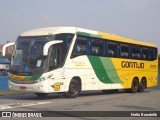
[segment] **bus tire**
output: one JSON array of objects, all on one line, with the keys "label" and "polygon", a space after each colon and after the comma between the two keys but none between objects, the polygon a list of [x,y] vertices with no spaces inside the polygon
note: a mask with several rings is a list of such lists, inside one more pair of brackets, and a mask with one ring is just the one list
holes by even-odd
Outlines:
[{"label": "bus tire", "polygon": [[144,91],[146,87],[146,79],[142,79],[140,83],[139,84],[138,92],[144,92]]},{"label": "bus tire", "polygon": [[129,89],[130,94],[131,93],[135,93],[138,92],[139,84],[138,80],[135,78],[134,78],[132,82],[131,89]]},{"label": "bus tire", "polygon": [[78,80],[74,79],[72,80],[71,81],[69,87],[69,91],[64,93],[64,96],[68,98],[76,98],[80,93],[81,89],[80,82]]},{"label": "bus tire", "polygon": [[42,98],[47,96],[49,94],[47,93],[35,93],[35,95]]}]

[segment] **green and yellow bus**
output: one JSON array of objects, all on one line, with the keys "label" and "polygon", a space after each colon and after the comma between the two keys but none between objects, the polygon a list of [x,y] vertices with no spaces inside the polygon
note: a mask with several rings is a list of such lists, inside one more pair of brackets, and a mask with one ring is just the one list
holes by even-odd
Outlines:
[{"label": "green and yellow bus", "polygon": [[145,88],[150,87],[156,86],[158,82],[158,60],[157,53],[158,53],[156,45],[151,44],[137,41],[112,34],[101,32],[84,29],[75,27],[51,27],[47,28],[41,28],[28,31],[24,32],[18,36],[17,40],[14,44],[14,48],[11,60],[11,63],[9,71],[9,87],[11,90],[24,91],[32,92],[39,96],[45,96],[49,93],[56,93],[58,92],[63,93],[67,97],[77,97],[81,91],[97,90],[101,90],[104,92],[115,92],[120,89],[123,89],[129,92],[135,93],[138,92],[143,92]]}]

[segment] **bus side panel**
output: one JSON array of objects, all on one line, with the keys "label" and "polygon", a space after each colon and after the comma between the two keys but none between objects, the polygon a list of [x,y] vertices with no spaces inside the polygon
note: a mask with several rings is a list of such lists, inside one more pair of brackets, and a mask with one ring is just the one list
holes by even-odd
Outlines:
[{"label": "bus side panel", "polygon": [[148,81],[147,87],[153,87],[158,85],[158,60],[154,60],[156,61],[151,61],[149,65],[149,69],[151,70],[148,70],[148,76],[149,74]]},{"label": "bus side panel", "polygon": [[107,57],[102,57],[92,56],[88,56],[88,58],[96,75],[97,77],[98,82],[99,80],[100,86],[100,90],[111,89],[119,89],[124,88],[121,85],[122,82],[118,75],[113,63],[112,62],[111,58]]},{"label": "bus side panel", "polygon": [[[67,74],[65,75],[68,75],[67,78],[72,78],[76,76],[80,77],[82,84],[82,91],[85,90],[96,90],[119,89],[123,89],[123,86],[121,85],[123,82],[119,77],[113,63],[112,62],[111,58],[105,57],[91,56],[87,56],[83,55],[85,56],[79,56],[71,59],[70,62],[67,63],[65,67],[67,68]],[[65,90],[68,89],[69,83],[70,83],[70,79],[67,79]]]},{"label": "bus side panel", "polygon": [[66,63],[65,67],[67,70],[66,74],[66,78],[70,78],[66,80],[65,90],[67,90],[70,82],[72,79],[73,78],[78,77],[80,78],[82,87],[81,87],[83,92],[83,90],[99,90],[99,81],[98,81],[93,69],[92,70],[92,66],[91,66],[89,61],[88,60],[87,56],[84,55],[80,56],[73,58]]},{"label": "bus side panel", "polygon": [[64,92],[65,90],[65,86],[66,80],[65,82],[66,79],[64,73],[65,75],[65,70],[61,68],[54,70],[49,72],[48,75],[52,75],[53,76],[48,79],[49,83],[48,86],[49,92],[52,92],[50,93],[55,92]]},{"label": "bus side panel", "polygon": [[67,79],[65,85],[65,91],[67,91],[69,87],[70,80],[74,77],[78,77],[81,79],[82,87],[82,91],[85,90],[95,90],[114,89],[124,89],[131,88],[133,78],[136,77],[140,80],[139,81],[140,83],[141,79],[145,77],[147,81],[147,87],[151,87],[157,85],[157,77],[158,71],[157,67],[158,67],[157,61],[149,61],[135,60],[129,59],[111,58],[107,57],[89,56],[82,55],[71,59],[72,60],[69,60],[65,66],[66,68],[66,77]]},{"label": "bus side panel", "polygon": [[158,73],[158,67],[157,60],[153,61],[146,61],[138,60],[126,59],[112,58],[112,61],[114,65],[118,75],[123,82],[122,85],[125,88],[131,88],[133,78],[135,77],[138,78],[139,82],[141,82],[142,78],[146,78],[147,82],[147,87],[152,87],[157,85]]}]

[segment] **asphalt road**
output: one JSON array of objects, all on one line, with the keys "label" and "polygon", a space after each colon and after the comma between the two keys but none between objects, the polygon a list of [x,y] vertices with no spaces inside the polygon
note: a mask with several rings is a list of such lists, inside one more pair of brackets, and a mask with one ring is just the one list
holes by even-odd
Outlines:
[{"label": "asphalt road", "polygon": [[[81,93],[79,97],[75,98],[66,98],[61,94],[51,94],[45,98],[39,98],[35,95],[33,94],[19,95],[6,95],[0,96],[0,111],[160,111],[160,85],[154,88],[146,89],[145,92],[141,93],[126,93],[122,91],[117,92],[119,93],[111,94],[104,94],[100,91],[85,92]],[[108,117],[87,117],[83,118],[79,117],[67,117],[65,120],[78,119],[85,119],[90,120],[105,119],[109,120],[113,119],[117,119],[121,120],[128,119],[135,120],[140,119],[149,120],[151,119],[156,120],[160,119],[160,118],[156,117],[131,117],[127,118],[115,117],[114,118]],[[31,118],[34,119],[40,120],[43,119],[53,119],[53,118],[49,117],[51,118]],[[64,120],[64,119],[65,118],[55,117],[54,118],[55,119],[60,119]],[[17,118],[7,118],[13,120],[13,119],[17,120]]]}]

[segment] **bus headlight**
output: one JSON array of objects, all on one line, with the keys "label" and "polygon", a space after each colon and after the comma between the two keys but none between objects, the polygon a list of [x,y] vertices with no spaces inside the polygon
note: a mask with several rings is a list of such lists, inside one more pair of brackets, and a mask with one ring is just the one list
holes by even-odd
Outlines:
[{"label": "bus headlight", "polygon": [[44,77],[42,77],[36,80],[36,82],[40,82],[44,81],[53,76],[52,74]]},{"label": "bus headlight", "polygon": [[47,77],[41,77],[43,78],[39,78],[39,79],[35,81],[40,82],[41,82],[47,79]]}]

